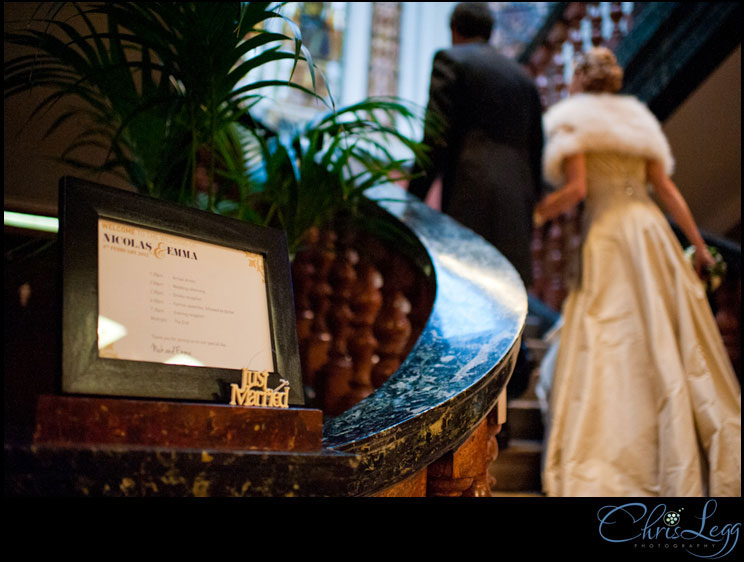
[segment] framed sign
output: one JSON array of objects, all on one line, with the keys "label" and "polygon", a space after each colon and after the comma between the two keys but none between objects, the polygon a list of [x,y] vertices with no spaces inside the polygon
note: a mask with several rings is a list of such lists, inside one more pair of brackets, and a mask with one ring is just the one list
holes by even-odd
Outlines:
[{"label": "framed sign", "polygon": [[221,402],[230,402],[231,387],[245,386],[246,373],[260,373],[264,391],[289,387],[288,405],[304,405],[287,242],[284,232],[65,176],[60,182],[60,235],[62,284],[62,389],[64,393]]}]

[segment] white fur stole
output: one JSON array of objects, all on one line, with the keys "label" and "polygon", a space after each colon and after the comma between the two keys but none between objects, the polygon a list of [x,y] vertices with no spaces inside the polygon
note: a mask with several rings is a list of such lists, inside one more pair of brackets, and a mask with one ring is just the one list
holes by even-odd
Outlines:
[{"label": "white fur stole", "polygon": [[618,152],[660,161],[669,175],[673,172],[674,160],[667,140],[658,121],[645,104],[632,96],[613,94],[576,94],[560,101],[549,108],[543,118],[546,143],[543,155],[543,168],[546,180],[559,188],[564,183],[563,162],[566,157],[583,152]]}]

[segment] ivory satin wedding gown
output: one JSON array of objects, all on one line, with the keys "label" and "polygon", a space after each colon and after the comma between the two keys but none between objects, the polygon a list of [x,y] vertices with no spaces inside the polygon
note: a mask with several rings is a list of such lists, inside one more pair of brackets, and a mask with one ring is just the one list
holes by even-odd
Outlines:
[{"label": "ivory satin wedding gown", "polygon": [[646,157],[611,151],[587,152],[587,197],[585,203],[585,233],[577,282],[564,304],[563,322],[549,401],[551,419],[542,481],[548,496],[740,496],[741,416],[740,389],[706,298],[704,288],[685,256],[664,215],[647,192]]}]

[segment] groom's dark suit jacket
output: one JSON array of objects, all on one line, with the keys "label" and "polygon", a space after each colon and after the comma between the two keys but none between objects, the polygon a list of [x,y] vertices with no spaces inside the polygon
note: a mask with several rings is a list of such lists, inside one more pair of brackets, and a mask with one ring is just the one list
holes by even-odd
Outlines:
[{"label": "groom's dark suit jacket", "polygon": [[485,43],[468,43],[437,52],[433,61],[428,109],[431,114],[440,114],[444,121],[444,129],[437,139],[432,128],[426,125],[423,141],[433,147],[430,166],[424,167],[417,163],[415,170],[425,174],[409,183],[409,192],[424,199],[436,176],[442,176],[442,211],[483,237],[496,247],[517,269],[526,285],[532,283],[532,262],[530,253],[533,208],[542,191],[541,161],[543,144],[542,111],[539,95],[532,80],[517,63],[499,54],[495,48]]}]

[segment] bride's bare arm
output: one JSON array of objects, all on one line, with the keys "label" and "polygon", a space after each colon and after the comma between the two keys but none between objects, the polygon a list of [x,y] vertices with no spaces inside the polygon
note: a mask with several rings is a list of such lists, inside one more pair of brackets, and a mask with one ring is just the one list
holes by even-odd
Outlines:
[{"label": "bride's bare arm", "polygon": [[677,223],[687,238],[695,247],[695,268],[699,275],[703,265],[712,265],[715,261],[711,255],[699,231],[687,204],[676,186],[666,173],[660,161],[650,161],[647,165],[647,177],[654,187],[659,198],[666,209]]},{"label": "bride's bare arm", "polygon": [[562,214],[582,201],[586,196],[586,173],[585,158],[583,152],[566,158],[563,165],[566,182],[564,186],[547,196],[536,205],[534,220],[536,226],[540,226],[546,222]]}]

